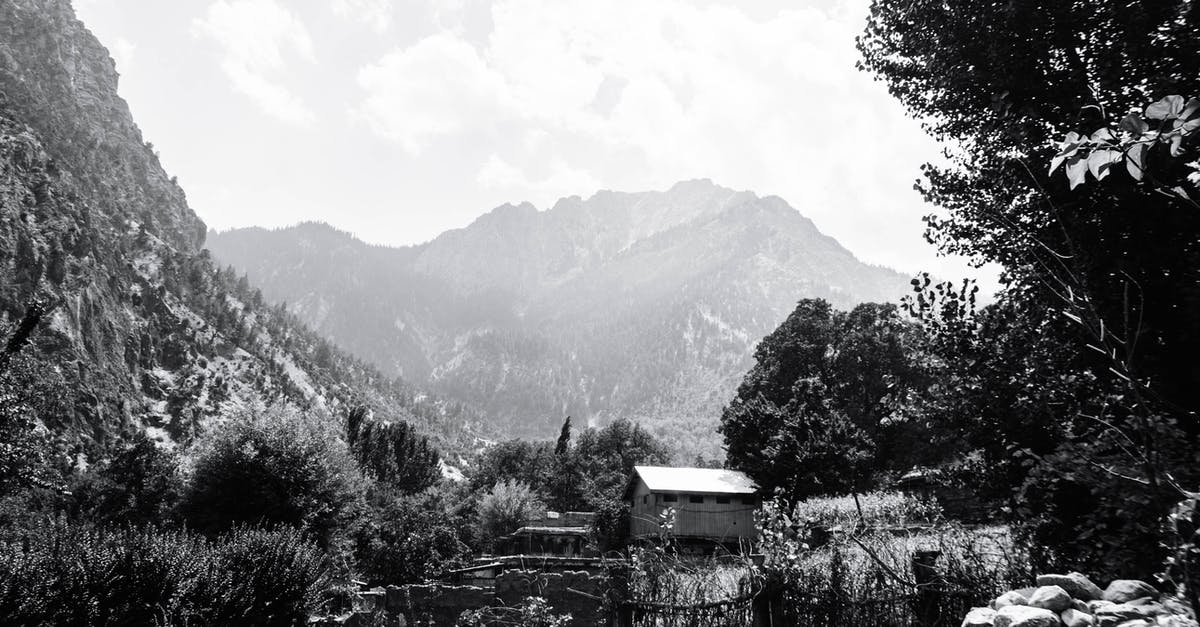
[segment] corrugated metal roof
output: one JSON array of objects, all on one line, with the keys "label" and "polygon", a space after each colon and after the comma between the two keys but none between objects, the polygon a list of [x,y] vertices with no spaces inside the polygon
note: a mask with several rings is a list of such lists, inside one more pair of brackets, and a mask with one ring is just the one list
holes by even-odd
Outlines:
[{"label": "corrugated metal roof", "polygon": [[675,492],[717,494],[752,494],[757,492],[757,487],[751,479],[742,472],[734,470],[698,468],[645,466],[635,466],[634,471],[647,485],[652,492]]}]

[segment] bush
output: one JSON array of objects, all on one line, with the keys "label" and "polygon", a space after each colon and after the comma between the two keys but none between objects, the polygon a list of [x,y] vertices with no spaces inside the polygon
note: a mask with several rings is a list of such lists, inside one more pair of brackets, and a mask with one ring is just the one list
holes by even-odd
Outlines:
[{"label": "bush", "polygon": [[369,500],[370,510],[366,524],[360,529],[357,545],[358,564],[369,584],[381,585],[423,582],[438,576],[447,570],[464,566],[469,550],[461,537],[469,531],[465,520],[456,519],[451,506],[441,494],[432,491],[413,496],[401,496],[387,490],[374,490]]},{"label": "bush", "polygon": [[140,529],[105,529],[58,519],[26,530],[7,533],[0,545],[0,623],[19,625],[188,625],[196,627],[241,624],[266,625],[302,625],[316,609],[330,579],[322,553],[295,530],[237,529],[213,541],[187,532]]},{"label": "bush", "polygon": [[[822,497],[809,498],[798,503],[793,510],[793,519],[799,522],[830,527],[852,528],[860,524],[868,526],[902,526],[917,523],[932,523],[942,518],[942,512],[936,501],[893,491],[879,491],[858,495],[857,505],[853,496]],[[861,505],[861,519],[859,512]]]},{"label": "bush", "polygon": [[495,541],[525,525],[527,520],[537,515],[544,509],[537,496],[528,485],[516,482],[502,481],[485,494],[480,501],[478,512],[478,523],[480,539],[485,546],[494,546]]},{"label": "bush", "polygon": [[307,532],[325,550],[336,549],[346,537],[362,510],[366,484],[337,431],[326,416],[302,414],[294,410],[274,408],[233,418],[198,442],[195,464],[182,505],[185,522],[191,527],[210,535],[222,533],[240,525],[280,525],[296,527]]}]

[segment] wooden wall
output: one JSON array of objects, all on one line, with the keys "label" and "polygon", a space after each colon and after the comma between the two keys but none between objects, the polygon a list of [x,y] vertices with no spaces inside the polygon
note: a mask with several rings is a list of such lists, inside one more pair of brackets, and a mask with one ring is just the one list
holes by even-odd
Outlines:
[{"label": "wooden wall", "polygon": [[[671,506],[676,509],[676,520],[673,532],[678,537],[700,537],[726,541],[732,541],[741,538],[753,539],[756,535],[754,513],[758,508],[757,500],[749,495],[750,503],[744,503],[741,495],[726,495],[673,493],[677,500],[673,502],[665,501],[666,493],[650,493],[644,481],[639,480],[633,494],[631,506],[631,537],[657,536],[660,531],[658,525],[660,513]],[[718,503],[718,498],[728,497],[728,503]],[[700,503],[692,502],[692,497],[702,499]]]}]

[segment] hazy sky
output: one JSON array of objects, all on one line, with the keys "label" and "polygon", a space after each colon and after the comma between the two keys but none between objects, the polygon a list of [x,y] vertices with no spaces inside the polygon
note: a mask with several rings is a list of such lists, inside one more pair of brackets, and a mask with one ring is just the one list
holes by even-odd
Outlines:
[{"label": "hazy sky", "polygon": [[963,263],[938,258],[923,240],[921,216],[931,211],[911,188],[923,161],[937,158],[938,148],[870,76],[856,70],[854,40],[866,15],[867,0],[774,1],[592,0],[170,0],[74,0],[79,16],[109,49],[121,74],[120,91],[169,172],[178,176],[192,206],[210,227],[279,226],[320,219],[375,243],[404,244],[423,242],[504,202],[527,200],[546,209],[560,196],[666,188],[680,179],[709,178],[725,186],[781,196],[862,259],[910,272],[929,268],[948,279],[964,274]]}]

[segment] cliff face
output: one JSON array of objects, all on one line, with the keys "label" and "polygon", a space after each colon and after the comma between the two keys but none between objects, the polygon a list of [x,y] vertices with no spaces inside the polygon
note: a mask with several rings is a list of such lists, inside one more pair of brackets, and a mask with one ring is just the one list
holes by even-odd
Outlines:
[{"label": "cliff face", "polygon": [[240,405],[280,400],[334,409],[351,402],[367,403],[380,417],[410,420],[445,442],[462,439],[464,422],[458,408],[433,400],[342,353],[282,309],[266,305],[257,290],[228,270],[217,269],[203,248],[204,225],[188,207],[182,190],[170,179],[132,121],[126,104],[116,95],[117,75],[107,52],[74,16],[67,0],[0,0],[0,277],[0,328],[8,328],[32,297],[42,298],[55,307],[29,349],[64,379],[73,407],[62,415],[42,417],[49,427],[99,447],[133,430],[143,430],[167,444],[185,441],[209,421]]},{"label": "cliff face", "polygon": [[730,189],[702,180],[679,183],[667,191],[632,193],[601,192],[588,199],[567,197],[545,212],[528,205],[506,205],[484,215],[465,228],[447,232],[427,244],[406,248],[372,247],[323,225],[307,224],[276,231],[249,229],[209,235],[214,257],[245,271],[275,302],[287,302],[294,313],[365,360],[477,407],[510,433],[550,437],[565,415],[601,423],[620,417],[635,418],[671,440],[683,457],[720,455],[717,418],[751,364],[755,344],[786,318],[801,297],[821,297],[844,309],[865,301],[894,301],[906,291],[908,279],[890,270],[864,264],[783,200]]},{"label": "cliff face", "polygon": [[188,207],[183,190],[169,178],[132,119],[126,102],[117,95],[118,75],[108,52],[75,16],[68,0],[8,0],[0,3],[0,92],[13,115],[31,128],[60,168],[71,173],[73,186],[87,196],[90,204],[110,215],[134,220],[151,234],[181,251],[198,252],[203,243],[205,226]]}]

